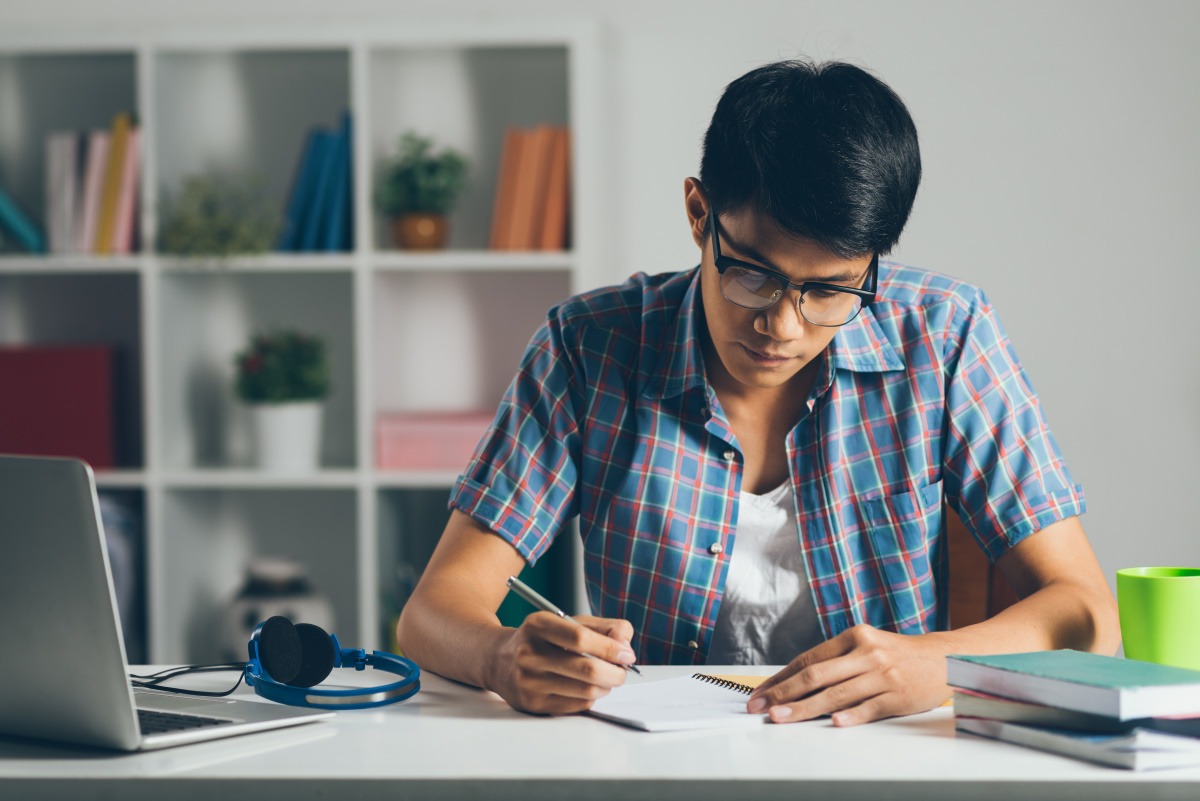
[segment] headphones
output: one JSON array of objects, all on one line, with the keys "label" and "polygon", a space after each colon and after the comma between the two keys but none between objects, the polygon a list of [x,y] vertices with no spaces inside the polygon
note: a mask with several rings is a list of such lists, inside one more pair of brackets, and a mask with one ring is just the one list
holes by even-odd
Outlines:
[{"label": "headphones", "polygon": [[[385,652],[342,648],[337,637],[312,624],[294,624],[283,616],[274,616],[256,626],[248,644],[249,660],[243,670],[244,679],[261,697],[288,705],[326,709],[356,709],[378,707],[402,701],[416,694],[420,688],[420,667],[409,659]],[[367,666],[401,676],[399,681],[370,688],[312,689],[327,677],[336,666],[363,671]]]}]

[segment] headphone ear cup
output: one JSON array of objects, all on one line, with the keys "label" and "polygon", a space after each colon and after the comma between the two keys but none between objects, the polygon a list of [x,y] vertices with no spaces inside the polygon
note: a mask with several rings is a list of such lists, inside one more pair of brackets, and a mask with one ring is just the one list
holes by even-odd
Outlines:
[{"label": "headphone ear cup", "polygon": [[332,639],[323,629],[316,625],[303,623],[294,627],[299,639],[303,657],[296,675],[287,684],[297,687],[311,687],[317,685],[331,674],[337,656]]},{"label": "headphone ear cup", "polygon": [[290,620],[281,616],[273,616],[264,622],[257,635],[259,658],[263,669],[272,680],[289,685],[300,671],[303,663],[303,653],[301,637]]}]

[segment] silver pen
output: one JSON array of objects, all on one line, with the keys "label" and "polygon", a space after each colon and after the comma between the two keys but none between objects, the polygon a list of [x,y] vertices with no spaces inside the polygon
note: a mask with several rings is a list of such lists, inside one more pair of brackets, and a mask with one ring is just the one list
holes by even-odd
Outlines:
[{"label": "silver pen", "polygon": [[[540,610],[549,612],[565,620],[570,621],[582,627],[582,624],[572,618],[522,581],[515,577],[511,576],[506,581],[507,586],[525,600]],[[640,670],[634,665],[619,665],[640,675]],[[590,654],[582,655],[591,658],[600,658]]]}]

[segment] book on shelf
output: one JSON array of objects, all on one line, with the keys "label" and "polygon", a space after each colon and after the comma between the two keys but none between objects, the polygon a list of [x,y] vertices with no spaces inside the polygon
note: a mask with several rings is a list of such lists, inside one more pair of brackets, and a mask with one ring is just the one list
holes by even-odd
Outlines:
[{"label": "book on shelf", "polygon": [[141,134],[139,128],[129,128],[126,139],[125,153],[122,163],[117,200],[112,229],[111,252],[117,254],[128,254],[133,252],[137,213],[137,192],[141,144]]},{"label": "book on shelf", "polygon": [[566,246],[568,220],[570,151],[568,130],[562,126],[540,125],[532,129],[511,128],[506,132],[498,175],[489,247],[501,250],[558,250]]},{"label": "book on shelf", "polygon": [[52,253],[68,253],[74,251],[75,239],[74,225],[75,217],[74,210],[77,204],[75,197],[79,183],[77,175],[78,145],[79,135],[72,131],[58,131],[48,135],[46,140],[45,203],[44,217],[48,250]]},{"label": "book on shelf", "polygon": [[45,251],[45,241],[43,236],[32,220],[2,188],[0,188],[0,225],[21,248],[32,253],[41,253]]},{"label": "book on shelf", "polygon": [[76,212],[79,222],[76,228],[78,235],[75,245],[76,253],[93,253],[104,186],[104,177],[110,144],[110,132],[103,130],[94,130],[89,133],[85,161],[82,190],[79,195],[79,207]]},{"label": "book on shelf", "polygon": [[112,253],[116,218],[119,201],[125,161],[128,157],[129,141],[129,133],[131,125],[130,115],[124,111],[115,116],[110,132],[110,144],[101,194],[98,220],[93,252],[103,254]]},{"label": "book on shelf", "polygon": [[91,345],[67,346],[0,346],[0,387],[21,387],[19,392],[0,392],[0,452],[53,456],[74,456],[88,462],[95,469],[112,468],[115,462],[113,351],[111,347]]},{"label": "book on shelf", "polygon": [[956,729],[965,732],[1100,764],[1134,770],[1159,769],[1200,765],[1200,739],[1138,728],[1123,732],[1091,732],[1026,725],[1002,720],[956,716]]},{"label": "book on shelf", "polygon": [[283,224],[277,244],[277,250],[292,252],[345,251],[353,249],[353,157],[353,123],[351,113],[347,111],[343,115],[336,131],[326,126],[314,126],[306,133],[301,152],[294,169],[292,182],[283,212]]},{"label": "book on shelf", "polygon": [[1200,671],[1065,649],[1050,651],[980,656],[952,656],[947,658],[948,683],[954,687],[1127,720],[1132,718],[1200,714]]},{"label": "book on shelf", "polygon": [[351,115],[348,111],[343,114],[341,125],[338,132],[333,155],[332,185],[329,192],[328,202],[322,223],[321,240],[321,251],[344,251],[352,249],[350,237],[350,204],[352,183],[352,122]]}]

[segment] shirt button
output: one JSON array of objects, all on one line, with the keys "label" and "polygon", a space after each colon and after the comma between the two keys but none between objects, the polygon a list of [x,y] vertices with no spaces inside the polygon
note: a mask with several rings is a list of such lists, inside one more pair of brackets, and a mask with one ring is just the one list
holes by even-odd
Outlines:
[{"label": "shirt button", "polygon": [[723,546],[719,543],[713,543],[708,548],[709,552],[714,555],[720,555],[723,551]]},{"label": "shirt button", "polygon": [[692,650],[698,650],[699,646],[698,642],[694,640],[690,640],[687,644],[687,647]]},{"label": "shirt button", "polygon": [[732,449],[724,451],[723,458],[727,461],[733,461],[737,453]]}]

